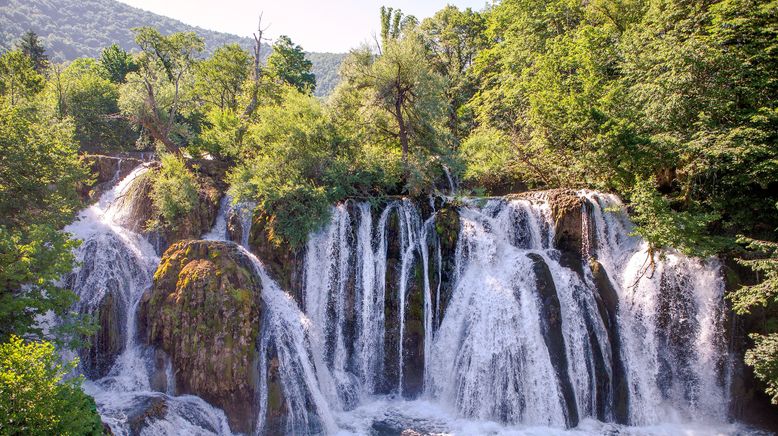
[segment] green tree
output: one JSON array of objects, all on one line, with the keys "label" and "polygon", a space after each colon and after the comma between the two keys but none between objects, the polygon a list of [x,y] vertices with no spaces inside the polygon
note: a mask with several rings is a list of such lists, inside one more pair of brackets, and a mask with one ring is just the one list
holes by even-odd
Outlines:
[{"label": "green tree", "polygon": [[417,18],[412,15],[404,15],[400,9],[394,9],[390,7],[381,6],[380,11],[381,37],[381,44],[379,50],[384,49],[389,41],[400,39],[406,31],[414,29],[418,24]]},{"label": "green tree", "polygon": [[329,120],[320,102],[307,93],[303,94],[295,88],[287,87],[280,105],[265,105],[257,108],[257,122],[249,127],[247,134],[247,159],[229,174],[230,192],[235,201],[248,200],[257,202],[258,208],[266,213],[269,240],[278,245],[287,243],[297,248],[306,242],[309,231],[315,230],[327,221],[331,201],[337,197],[334,188],[336,181],[327,177],[332,164],[335,160],[335,128]]},{"label": "green tree", "polygon": [[123,49],[117,44],[113,44],[103,49],[99,61],[105,75],[107,79],[116,84],[125,83],[127,74],[138,70],[138,66],[135,62],[130,53]]},{"label": "green tree", "polygon": [[107,148],[122,148],[133,141],[134,133],[127,121],[119,117],[119,87],[104,77],[101,64],[91,58],[82,58],[74,61],[61,71],[57,67],[53,68],[47,86],[57,107],[57,112],[60,117],[69,117],[74,121],[76,138],[82,146],[93,147],[98,145]]},{"label": "green tree", "polygon": [[[778,306],[778,243],[741,237],[738,242],[745,245],[748,250],[742,259],[737,260],[741,264],[748,267],[758,274],[761,279],[758,283],[748,286],[742,286],[727,296],[733,302],[733,310],[740,315],[750,314],[754,309],[762,308],[773,309]],[[765,391],[771,398],[772,404],[778,404],[778,334],[775,330],[775,317],[770,317],[763,332],[749,334],[755,345],[745,352],[745,363],[753,367],[755,375],[765,386]]]},{"label": "green tree", "polygon": [[4,341],[12,334],[40,337],[45,333],[35,324],[36,317],[44,315],[50,310],[65,321],[61,331],[48,332],[54,337],[63,341],[70,339],[66,334],[83,326],[68,312],[76,296],[59,285],[61,276],[73,269],[73,249],[78,245],[59,230],[70,221],[80,202],[75,185],[87,178],[86,170],[78,159],[72,124],[46,118],[32,111],[1,105],[0,110],[0,175],[0,340]]},{"label": "green tree", "polygon": [[221,110],[228,109],[235,112],[238,107],[240,97],[243,92],[250,74],[251,59],[249,54],[237,44],[230,44],[218,48],[210,58],[199,63],[196,70],[195,85],[195,92],[206,104],[217,107]]},{"label": "green tree", "polygon": [[442,78],[427,65],[423,44],[415,34],[401,39],[388,41],[381,55],[376,57],[366,48],[352,51],[344,62],[341,71],[343,80],[339,98],[353,100],[349,105],[362,107],[357,112],[362,113],[377,130],[377,134],[399,142],[403,162],[407,166],[412,144],[420,149],[433,149],[441,143],[440,125],[445,105]]},{"label": "green tree", "polygon": [[302,49],[299,45],[294,44],[288,36],[282,35],[278,39],[273,45],[273,50],[267,61],[267,70],[270,75],[280,81],[295,87],[300,91],[312,93],[316,85],[316,79],[313,73],[311,72],[312,64],[306,57]]},{"label": "green tree", "polygon": [[153,176],[151,198],[155,210],[162,217],[163,223],[150,223],[151,228],[159,224],[175,228],[177,222],[196,207],[198,203],[198,183],[195,175],[191,172],[182,158],[172,154],[163,154],[161,158],[161,168]]},{"label": "green tree", "polygon": [[33,61],[20,50],[13,50],[3,53],[0,57],[0,94],[12,107],[21,101],[30,98],[42,90],[44,85],[44,80],[42,76],[35,71]]},{"label": "green tree", "polygon": [[183,108],[190,102],[185,100],[192,88],[192,70],[197,60],[197,56],[204,48],[204,40],[191,32],[174,33],[166,36],[160,34],[158,30],[148,27],[134,28],[136,42],[141,50],[137,58],[139,69],[138,73],[129,74],[121,90],[120,107],[125,115],[135,124],[145,129],[151,137],[164,145],[168,152],[180,155],[180,144],[174,140],[174,133],[180,138],[186,136],[186,130],[192,127],[178,122]]},{"label": "green tree", "polygon": [[746,363],[754,368],[754,372],[757,378],[766,384],[765,392],[771,397],[771,403],[778,405],[778,332],[767,335],[752,334],[751,336],[755,344],[753,348],[746,351],[745,358]]},{"label": "green tree", "polygon": [[83,376],[73,377],[67,376],[76,368],[77,360],[62,365],[60,357],[50,342],[27,342],[16,336],[11,336],[7,342],[0,344],[0,434],[13,434],[46,435],[54,434],[65,435],[103,435],[103,427],[93,399],[81,390]]},{"label": "green tree", "polygon": [[472,115],[463,106],[474,94],[477,88],[472,76],[467,74],[478,52],[486,46],[486,21],[482,15],[467,8],[461,12],[457,7],[449,5],[439,11],[432,17],[425,19],[421,24],[420,28],[429,59],[435,71],[446,79],[445,91],[448,104],[448,126],[454,136],[458,139],[472,127]]},{"label": "green tree", "polygon": [[45,53],[45,49],[36,33],[32,31],[27,31],[20,39],[17,43],[17,48],[20,50],[31,59],[35,71],[40,74],[44,74],[48,67],[49,63],[47,55]]}]

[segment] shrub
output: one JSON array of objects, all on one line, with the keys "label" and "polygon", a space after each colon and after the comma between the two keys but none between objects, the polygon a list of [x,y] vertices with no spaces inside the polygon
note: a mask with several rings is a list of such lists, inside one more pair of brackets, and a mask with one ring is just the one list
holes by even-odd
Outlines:
[{"label": "shrub", "polygon": [[196,177],[187,167],[183,159],[172,154],[163,154],[161,158],[161,168],[152,180],[152,188],[151,197],[156,212],[162,217],[163,223],[152,223],[152,227],[155,225],[164,224],[174,227],[179,219],[193,210],[198,205],[198,183]]},{"label": "shrub", "polygon": [[771,396],[771,402],[778,405],[778,332],[773,334],[765,335],[752,334],[751,337],[755,342],[754,348],[748,350],[745,354],[745,363],[753,367],[756,377],[767,385],[765,392]]},{"label": "shrub", "polygon": [[81,390],[82,376],[68,378],[65,376],[75,368],[77,361],[62,364],[52,344],[48,342],[25,341],[16,336],[12,336],[9,341],[0,346],[0,434],[59,435],[102,435],[103,429],[94,400]]}]

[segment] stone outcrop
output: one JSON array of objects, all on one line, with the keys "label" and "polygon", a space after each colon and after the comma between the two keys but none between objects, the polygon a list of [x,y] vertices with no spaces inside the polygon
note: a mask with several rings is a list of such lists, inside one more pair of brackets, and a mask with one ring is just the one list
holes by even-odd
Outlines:
[{"label": "stone outcrop", "polygon": [[93,180],[87,183],[80,183],[77,188],[82,199],[86,202],[93,202],[97,200],[101,194],[108,190],[117,182],[128,175],[132,170],[144,161],[139,158],[133,157],[102,155],[91,155],[87,154],[82,156],[85,165],[89,167]]},{"label": "stone outcrop", "polygon": [[533,269],[536,279],[536,283],[541,309],[540,315],[543,337],[549,353],[550,359],[558,378],[562,395],[566,408],[566,424],[569,429],[578,425],[579,419],[574,389],[568,374],[568,366],[565,343],[563,335],[561,307],[552,275],[542,256],[532,252],[528,256],[533,262]]},{"label": "stone outcrop", "polygon": [[97,331],[90,339],[89,345],[79,350],[80,361],[85,374],[91,379],[97,379],[107,375],[120,353],[124,350],[125,338],[123,326],[126,319],[126,313],[119,300],[118,296],[113,293],[106,293],[101,301],[95,314],[99,323]]},{"label": "stone outcrop", "polygon": [[[302,301],[303,283],[304,249],[292,247],[285,242],[277,245],[270,241],[267,224],[270,216],[261,210],[257,210],[253,218],[249,236],[249,246],[251,250],[262,262],[270,276],[279,284],[281,288],[290,293],[301,306]],[[231,239],[240,241],[235,235],[231,234]],[[241,232],[246,230],[241,228]]]},{"label": "stone outcrop", "polygon": [[[617,321],[619,303],[617,293],[602,265],[594,259],[590,259],[589,264],[597,291],[597,303],[600,316],[607,331],[611,350],[611,368],[613,391],[614,396],[613,401],[614,406],[613,413],[616,422],[627,425],[629,416],[629,389],[621,351],[621,341]],[[604,411],[598,409],[598,418],[603,419]]]},{"label": "stone outcrop", "polygon": [[585,247],[590,236],[583,234],[583,219],[584,201],[575,191],[568,189],[553,189],[551,190],[526,192],[507,196],[506,198],[537,200],[547,200],[550,206],[554,230],[554,237],[553,246],[561,251],[560,263],[565,266],[583,275],[583,264]]},{"label": "stone outcrop", "polygon": [[175,373],[175,394],[196,394],[225,411],[233,431],[250,432],[256,420],[257,352],[256,344],[260,326],[261,308],[261,285],[252,270],[251,261],[232,243],[209,241],[181,241],[168,248],[155,275],[153,288],[144,295],[140,315],[140,325],[145,327],[146,342],[164,350],[171,359]]},{"label": "stone outcrop", "polygon": [[[163,252],[167,246],[181,240],[198,238],[211,228],[218,212],[220,198],[224,187],[219,175],[212,175],[206,172],[198,165],[195,173],[199,187],[198,192],[198,204],[187,214],[177,219],[175,223],[164,223],[160,216],[156,213],[151,196],[153,179],[158,169],[158,164],[153,164],[149,170],[132,181],[124,198],[118,200],[124,202],[124,207],[127,213],[117,219],[123,226],[133,231],[145,234],[156,247],[158,252]],[[153,229],[148,226],[152,222],[162,223]]]},{"label": "stone outcrop", "polygon": [[460,228],[459,215],[456,205],[444,205],[437,213],[435,220],[435,235],[440,245],[441,259],[440,272],[438,269],[436,248],[430,244],[429,250],[430,256],[430,285],[433,293],[440,287],[440,308],[436,307],[437,299],[432,302],[433,313],[440,314],[433,321],[433,329],[437,329],[445,314],[446,309],[454,291],[455,281],[455,254],[459,236]]}]

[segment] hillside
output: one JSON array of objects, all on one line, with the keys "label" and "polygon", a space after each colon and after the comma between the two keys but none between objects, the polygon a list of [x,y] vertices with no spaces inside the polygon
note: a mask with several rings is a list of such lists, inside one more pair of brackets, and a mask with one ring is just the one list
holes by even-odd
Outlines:
[{"label": "hillside", "polygon": [[[131,28],[142,26],[154,26],[164,34],[182,31],[194,31],[205,39],[207,53],[224,44],[236,42],[249,49],[254,42],[249,38],[195,27],[173,19],[132,7],[114,0],[10,0],[0,3],[0,51],[12,46],[15,40],[26,31],[32,30],[41,36],[51,59],[58,61],[72,60],[81,57],[96,57],[104,47],[116,42],[125,49],[135,49]],[[316,95],[323,96],[329,94],[338,81],[337,70],[343,58],[344,54],[322,53],[308,53],[313,65],[313,71],[317,78]],[[264,50],[265,58],[270,50]]]}]

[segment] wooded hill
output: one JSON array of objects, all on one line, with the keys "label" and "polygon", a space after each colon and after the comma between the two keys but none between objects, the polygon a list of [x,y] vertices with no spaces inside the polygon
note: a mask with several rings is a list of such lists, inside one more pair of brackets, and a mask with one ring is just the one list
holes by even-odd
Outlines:
[{"label": "wooded hill", "polygon": [[[129,6],[114,0],[9,0],[0,5],[0,52],[10,49],[15,41],[25,32],[32,30],[40,36],[51,59],[55,61],[68,61],[83,57],[99,57],[102,49],[115,43],[127,50],[136,50],[132,28],[144,26],[152,26],[164,34],[192,31],[205,39],[205,53],[209,55],[220,46],[236,42],[249,51],[254,43],[251,38],[213,31],[186,24],[180,21]],[[338,83],[338,69],[345,55],[336,53],[308,53],[317,81],[315,95],[322,96],[328,95]],[[271,51],[268,44],[263,51],[263,57],[267,57]]]}]

